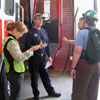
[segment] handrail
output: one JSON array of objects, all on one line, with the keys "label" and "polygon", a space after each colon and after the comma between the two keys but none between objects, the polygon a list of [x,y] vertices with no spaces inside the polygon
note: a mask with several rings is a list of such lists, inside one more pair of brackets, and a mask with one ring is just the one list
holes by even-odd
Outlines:
[{"label": "handrail", "polygon": [[[20,7],[22,11],[22,16],[21,21],[24,22],[24,8],[20,5],[18,5],[19,9]],[[20,19],[19,17],[18,19]]]},{"label": "handrail", "polygon": [[3,58],[4,60],[2,53],[0,56],[1,59],[0,64],[0,74],[1,72],[1,71],[3,63]]}]

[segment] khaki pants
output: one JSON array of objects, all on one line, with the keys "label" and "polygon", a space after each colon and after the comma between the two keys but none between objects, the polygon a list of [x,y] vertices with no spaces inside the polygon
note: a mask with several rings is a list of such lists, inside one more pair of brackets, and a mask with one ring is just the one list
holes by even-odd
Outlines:
[{"label": "khaki pants", "polygon": [[99,73],[100,75],[99,63],[95,64],[88,64],[86,60],[83,58],[81,58],[78,63],[76,67],[76,79],[73,79],[73,83],[72,96],[72,100],[97,100],[98,90],[99,86],[98,88],[99,82]]}]

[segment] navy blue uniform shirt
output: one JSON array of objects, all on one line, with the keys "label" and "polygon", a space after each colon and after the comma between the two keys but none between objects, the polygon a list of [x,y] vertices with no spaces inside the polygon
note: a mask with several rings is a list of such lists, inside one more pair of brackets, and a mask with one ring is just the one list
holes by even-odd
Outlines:
[{"label": "navy blue uniform shirt", "polygon": [[40,44],[41,40],[43,44],[44,43],[47,43],[47,46],[41,49],[39,49],[33,52],[36,54],[46,54],[46,52],[49,58],[51,56],[51,52],[48,38],[47,33],[42,27],[40,30],[34,29],[36,28],[31,28],[29,32],[27,33],[25,41],[25,48],[28,49],[32,47],[33,46]]}]

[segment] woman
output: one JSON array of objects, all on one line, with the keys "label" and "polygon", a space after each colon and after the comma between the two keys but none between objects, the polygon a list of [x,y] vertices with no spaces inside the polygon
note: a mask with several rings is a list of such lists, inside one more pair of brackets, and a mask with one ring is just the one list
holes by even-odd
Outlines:
[{"label": "woman", "polygon": [[24,77],[25,68],[24,63],[23,61],[27,60],[29,58],[34,54],[34,50],[37,50],[38,49],[46,46],[46,44],[42,44],[42,43],[38,45],[32,47],[26,51],[22,53],[20,49],[19,45],[16,39],[17,39],[23,36],[24,33],[28,32],[28,30],[26,26],[21,22],[19,21],[15,21],[17,22],[9,23],[8,23],[7,27],[7,31],[9,31],[9,33],[5,39],[4,38],[3,46],[3,50],[4,60],[6,67],[7,78],[10,84],[10,88],[11,92],[10,93],[10,98],[8,99],[13,100],[19,100],[20,98],[20,94],[23,81]]}]

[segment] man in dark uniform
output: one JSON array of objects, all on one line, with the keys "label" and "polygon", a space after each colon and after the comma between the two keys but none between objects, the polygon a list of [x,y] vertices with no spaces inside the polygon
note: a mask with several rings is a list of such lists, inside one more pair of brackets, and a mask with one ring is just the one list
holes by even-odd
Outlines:
[{"label": "man in dark uniform", "polygon": [[48,56],[48,61],[52,61],[50,47],[48,37],[46,31],[42,28],[41,27],[43,22],[44,16],[39,13],[38,13],[34,16],[33,17],[34,25],[30,30],[26,37],[25,45],[26,49],[27,49],[33,46],[41,43],[42,41],[42,43],[48,45],[43,48],[38,49],[40,50],[35,51],[33,56],[29,59],[29,68],[31,75],[31,84],[33,91],[34,96],[34,100],[40,100],[39,95],[38,85],[37,82],[38,78],[38,74],[40,74],[41,79],[46,90],[49,96],[58,97],[62,95],[60,93],[56,93],[53,87],[52,87],[48,71],[49,70],[45,68],[46,62],[46,53]]}]

